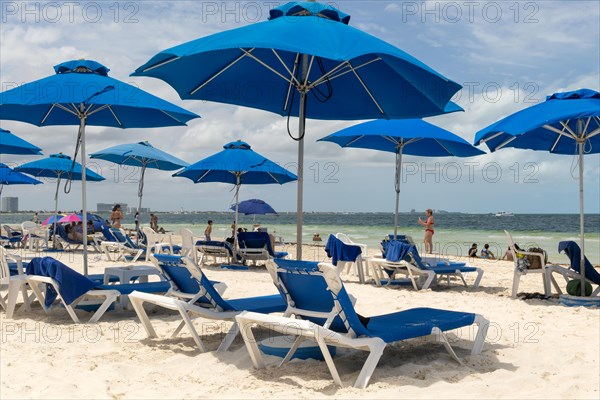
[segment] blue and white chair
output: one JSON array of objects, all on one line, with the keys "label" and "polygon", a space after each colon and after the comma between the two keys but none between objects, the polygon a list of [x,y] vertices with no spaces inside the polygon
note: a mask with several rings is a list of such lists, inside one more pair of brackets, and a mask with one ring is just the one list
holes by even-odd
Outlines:
[{"label": "blue and white chair", "polygon": [[111,252],[117,252],[117,261],[122,258],[125,259],[126,256],[131,256],[134,263],[145,253],[146,249],[135,243],[122,229],[114,228],[109,228],[108,232],[104,232],[105,237],[110,234],[114,239],[114,241],[109,240],[101,242],[101,250],[106,255],[108,260],[112,262]]},{"label": "blue and white chair", "polygon": [[[192,321],[192,317],[199,317],[212,320],[234,322],[217,350],[226,352],[239,332],[238,325],[234,317],[246,310],[262,313],[283,312],[286,308],[286,302],[280,294],[265,296],[235,299],[224,299],[215,283],[210,281],[206,276],[199,265],[190,258],[171,255],[153,254],[157,264],[177,287],[176,291],[186,293],[190,296],[186,299],[135,292],[128,296],[149,338],[156,338],[157,335],[144,308],[144,303],[148,303],[178,312],[183,320],[172,335],[177,335],[183,326],[187,327],[196,344],[202,352],[208,351],[197,332]],[[186,268],[193,282],[189,282],[189,278],[184,277],[178,284],[169,269],[180,268],[182,265]]]},{"label": "blue and white chair", "polygon": [[166,293],[170,287],[169,283],[164,281],[133,284],[129,283],[119,284],[103,284],[96,280],[92,280],[53,258],[49,257],[40,258],[36,257],[31,260],[27,266],[27,282],[44,310],[48,314],[56,302],[60,302],[75,323],[81,323],[75,311],[76,307],[85,299],[94,298],[102,300],[100,304],[88,322],[92,323],[97,322],[113,303],[118,307],[117,299],[121,296],[126,296],[135,291],[142,291],[152,293]]},{"label": "blue and white chair", "polygon": [[357,314],[336,267],[331,264],[288,260],[275,260],[276,266],[269,263],[267,267],[278,288],[287,297],[288,307],[283,316],[267,315],[249,311],[241,313],[236,318],[254,366],[259,369],[265,367],[261,352],[253,332],[256,325],[283,334],[297,337],[281,364],[288,361],[303,342],[307,340],[317,344],[335,382],[342,387],[342,381],[327,346],[332,346],[367,351],[369,354],[354,384],[358,388],[366,387],[387,344],[414,338],[436,335],[443,343],[446,349],[455,360],[462,363],[448,342],[445,332],[477,324],[479,328],[471,351],[472,355],[479,354],[483,347],[489,323],[485,318],[477,314],[429,308],[416,308],[365,318]]},{"label": "blue and white chair", "polygon": [[[380,268],[377,274],[377,281],[390,285],[394,282],[394,278],[398,275],[404,275],[411,283],[415,290],[425,290],[431,287],[433,284],[438,282],[438,277],[446,277],[449,286],[451,277],[455,277],[461,280],[464,285],[468,287],[464,274],[469,273],[475,273],[477,274],[473,284],[473,288],[478,288],[484,273],[481,268],[469,266],[463,263],[444,260],[434,263],[425,262],[420,256],[415,246],[402,241],[390,241],[382,243],[384,254],[380,257],[376,257],[369,259],[369,264],[375,269]],[[381,279],[384,277],[389,277],[386,279]]]},{"label": "blue and white chair", "polygon": [[288,253],[286,252],[275,252],[272,246],[270,235],[266,232],[242,232],[237,234],[239,247],[238,252],[239,256],[245,261],[252,261],[255,266],[257,261],[268,261],[273,258],[277,259],[287,257]]},{"label": "blue and white chair", "polygon": [[[558,252],[563,252],[567,255],[570,261],[570,266],[567,268],[557,265],[547,265],[545,270],[546,284],[547,288],[551,288],[551,283],[554,282],[552,278],[552,273],[557,273],[563,276],[563,277],[567,283],[571,280],[581,280],[581,250],[578,244],[573,241],[559,241]],[[598,286],[592,291],[591,296],[600,296],[600,274],[593,266],[586,256],[584,259],[585,271],[585,277],[586,281],[593,285]],[[563,293],[558,285],[554,285],[559,295]]]}]

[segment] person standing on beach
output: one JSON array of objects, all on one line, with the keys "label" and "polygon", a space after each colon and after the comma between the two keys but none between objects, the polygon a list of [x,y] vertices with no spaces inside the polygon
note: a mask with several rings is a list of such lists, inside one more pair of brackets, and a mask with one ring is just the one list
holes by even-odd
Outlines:
[{"label": "person standing on beach", "polygon": [[434,222],[433,213],[432,209],[427,209],[425,212],[426,216],[426,220],[424,222],[419,216],[418,221],[420,225],[425,227],[424,243],[425,245],[425,253],[433,253],[433,247],[432,240],[434,232],[433,225],[434,227]]},{"label": "person standing on beach", "polygon": [[204,232],[206,241],[211,241],[212,226],[213,222],[212,220],[208,220],[208,224]]},{"label": "person standing on beach", "polygon": [[115,228],[121,228],[121,221],[123,218],[123,214],[121,210],[121,205],[117,204],[113,207],[112,212],[110,218],[112,222],[112,226]]},{"label": "person standing on beach", "polygon": [[39,219],[38,212],[35,212],[32,220],[35,224],[39,224]]}]

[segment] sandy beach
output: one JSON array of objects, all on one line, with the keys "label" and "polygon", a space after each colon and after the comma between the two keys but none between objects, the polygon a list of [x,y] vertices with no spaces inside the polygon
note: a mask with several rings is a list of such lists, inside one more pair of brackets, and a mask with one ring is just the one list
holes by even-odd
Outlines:
[{"label": "sandy beach", "polygon": [[[357,298],[356,311],[366,316],[391,312],[413,307],[435,307],[483,314],[491,323],[483,353],[471,357],[468,330],[452,332],[450,337],[459,357],[465,361],[462,366],[451,359],[441,344],[421,339],[409,341],[387,347],[367,388],[362,390],[351,387],[367,355],[358,351],[339,350],[335,359],[345,386],[341,389],[334,383],[324,362],[312,360],[294,361],[280,368],[276,368],[279,358],[267,357],[267,370],[254,370],[242,339],[238,338],[227,353],[216,353],[217,348],[230,324],[197,319],[195,323],[210,351],[201,354],[185,329],[177,338],[169,337],[179,320],[169,311],[156,309],[149,314],[161,339],[148,339],[133,310],[110,311],[96,324],[73,325],[64,309],[56,307],[47,316],[36,303],[31,313],[17,313],[14,320],[7,320],[4,313],[0,314],[1,353],[0,384],[2,398],[230,398],[486,398],[570,398],[597,399],[600,394],[600,310],[563,307],[555,301],[510,299],[513,268],[512,261],[464,260],[486,271],[479,289],[441,284],[433,289],[418,292],[408,287],[386,288],[359,284],[355,276],[345,276],[347,290]],[[203,268],[211,279],[227,282],[225,297],[232,298],[277,293],[264,267],[252,268],[248,271],[232,271],[211,266]],[[520,292],[542,292],[542,283],[539,275],[522,277]],[[82,255],[62,253],[61,260],[78,270],[82,269]],[[305,258],[326,259],[321,248],[305,247]],[[120,263],[104,261],[92,262],[90,273],[101,273],[105,267]],[[78,310],[82,319],[90,314]]]}]

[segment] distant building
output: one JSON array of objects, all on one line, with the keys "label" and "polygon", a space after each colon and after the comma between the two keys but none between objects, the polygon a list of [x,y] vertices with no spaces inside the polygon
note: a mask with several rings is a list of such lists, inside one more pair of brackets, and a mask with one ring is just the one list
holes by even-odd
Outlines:
[{"label": "distant building", "polygon": [[125,203],[97,203],[96,211],[99,212],[111,212],[113,208],[116,204],[120,204],[123,211],[127,211],[129,206]]},{"label": "distant building", "polygon": [[[150,208],[148,208],[143,207],[139,209],[142,214],[146,214],[151,212]],[[130,214],[135,214],[136,210],[137,212],[137,207],[128,207],[127,212]]]},{"label": "distant building", "polygon": [[3,197],[1,203],[1,211],[4,212],[17,212],[19,211],[18,202],[18,198],[16,197]]}]

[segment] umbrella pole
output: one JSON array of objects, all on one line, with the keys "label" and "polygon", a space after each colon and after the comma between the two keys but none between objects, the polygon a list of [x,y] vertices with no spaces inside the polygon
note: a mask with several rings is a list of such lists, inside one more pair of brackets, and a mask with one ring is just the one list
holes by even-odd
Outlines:
[{"label": "umbrella pole", "polygon": [[[302,260],[302,246],[303,208],[303,176],[304,154],[304,140],[306,117],[306,93],[303,87],[300,91],[299,116],[298,163],[297,174],[298,179],[297,194],[297,239],[296,260]],[[301,71],[299,79],[302,85],[306,81],[306,77],[308,70],[308,55],[302,54]]]},{"label": "umbrella pole", "polygon": [[395,210],[394,225],[394,240],[397,240],[398,215],[399,211],[399,203],[400,189],[402,169],[402,158],[403,146],[401,143],[398,147],[398,151],[396,161],[396,180],[395,184],[396,196]]},{"label": "umbrella pole", "polygon": [[[239,194],[239,190],[241,182],[240,181],[240,173],[236,173],[236,192],[235,196],[236,202],[234,222],[234,226],[233,239],[234,239],[233,248],[234,257],[236,257],[238,245],[238,237],[237,239],[238,231],[237,233],[238,227],[238,216]],[[237,259],[235,259],[233,263],[237,263]]]},{"label": "umbrella pole", "polygon": [[142,167],[141,172],[140,182],[139,184],[138,193],[139,201],[137,211],[141,213],[142,198],[143,196],[144,181],[145,173],[147,165],[145,163]]},{"label": "umbrella pole", "polygon": [[56,249],[56,230],[57,224],[58,204],[58,198],[60,183],[61,177],[62,176],[58,175],[57,182],[57,184],[55,196],[55,208],[53,226],[53,239],[52,237],[53,243],[53,249]]},{"label": "umbrella pole", "polygon": [[84,275],[88,277],[88,258],[87,235],[87,207],[86,200],[87,202],[86,189],[86,161],[85,138],[85,129],[86,117],[84,113],[84,104],[82,103],[80,107],[81,114],[80,119],[81,147],[82,180],[82,206],[83,242],[83,267]]},{"label": "umbrella pole", "polygon": [[[581,297],[585,296],[585,256],[584,233],[584,200],[583,177],[583,150],[585,142],[583,140],[578,143],[579,151],[579,181],[580,203],[580,243],[581,251],[580,264],[581,286]],[[581,120],[577,121],[580,125]]]}]

